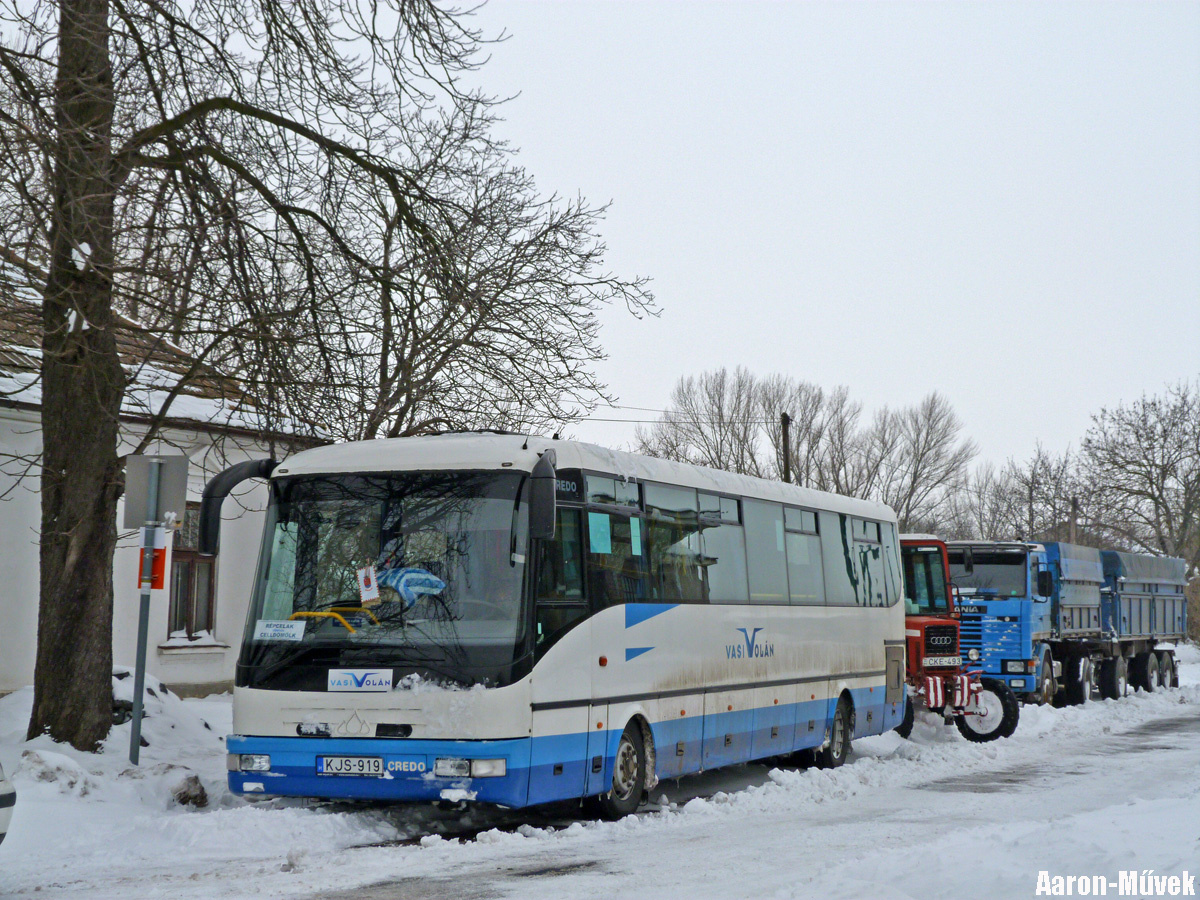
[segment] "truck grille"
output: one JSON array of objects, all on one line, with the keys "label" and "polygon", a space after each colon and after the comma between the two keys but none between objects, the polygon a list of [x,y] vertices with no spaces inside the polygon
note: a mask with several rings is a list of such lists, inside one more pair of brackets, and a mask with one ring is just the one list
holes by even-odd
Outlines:
[{"label": "truck grille", "polygon": [[945,656],[958,656],[958,650],[956,636],[957,629],[952,625],[930,625],[925,630],[924,643],[926,656],[934,657]]},{"label": "truck grille", "polygon": [[982,651],[982,615],[978,613],[970,613],[962,612],[960,619],[960,642],[964,656],[972,649]]}]

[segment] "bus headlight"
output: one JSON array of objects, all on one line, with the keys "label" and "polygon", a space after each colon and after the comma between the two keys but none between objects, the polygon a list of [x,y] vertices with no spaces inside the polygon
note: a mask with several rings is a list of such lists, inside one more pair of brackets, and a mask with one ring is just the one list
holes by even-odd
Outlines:
[{"label": "bus headlight", "polygon": [[435,776],[442,777],[470,777],[471,767],[469,760],[456,758],[439,758],[435,760],[434,771]]},{"label": "bus headlight", "polygon": [[506,759],[478,759],[440,758],[435,760],[434,771],[435,776],[460,778],[471,777],[477,778],[492,777],[504,777],[506,773]]},{"label": "bus headlight", "polygon": [[269,771],[271,767],[270,755],[263,754],[241,754],[238,759],[238,770],[245,772],[256,772]]},{"label": "bus headlight", "polygon": [[506,774],[506,759],[477,759],[471,761],[471,771],[472,777],[480,778],[485,777],[504,777]]},{"label": "bus headlight", "polygon": [[972,648],[967,652],[968,659],[974,662],[980,660],[980,653],[978,649]]}]

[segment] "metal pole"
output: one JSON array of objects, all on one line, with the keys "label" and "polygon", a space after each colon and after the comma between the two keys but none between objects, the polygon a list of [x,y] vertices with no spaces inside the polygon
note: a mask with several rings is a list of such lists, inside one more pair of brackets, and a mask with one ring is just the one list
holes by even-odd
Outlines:
[{"label": "metal pole", "polygon": [[154,540],[158,522],[158,501],[161,460],[151,459],[149,463],[146,521],[143,530],[143,554],[140,578],[140,601],[131,734],[129,760],[134,765],[138,765],[140,752],[146,653],[151,587],[153,575]]},{"label": "metal pole", "polygon": [[1079,501],[1077,496],[1072,496],[1071,501],[1070,530],[1069,541],[1073,544],[1077,542],[1077,524],[1079,509]]},{"label": "metal pole", "polygon": [[790,465],[790,415],[784,411],[781,415],[783,453],[782,469],[783,473],[783,481],[789,484],[791,480]]}]

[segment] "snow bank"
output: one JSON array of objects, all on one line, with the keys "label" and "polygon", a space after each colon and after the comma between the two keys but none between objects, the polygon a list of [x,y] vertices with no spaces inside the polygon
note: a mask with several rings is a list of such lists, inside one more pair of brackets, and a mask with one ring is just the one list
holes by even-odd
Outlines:
[{"label": "snow bank", "polygon": [[[297,896],[402,878],[429,877],[572,858],[632,853],[625,867],[655,867],[663,854],[691,846],[728,846],[729,859],[706,857],[680,866],[771,867],[746,855],[749,834],[775,833],[802,849],[807,827],[853,815],[863,829],[886,827],[872,821],[877,800],[909,791],[918,805],[928,798],[967,804],[972,791],[1003,793],[1014,773],[1049,770],[1158,720],[1178,719],[1181,706],[1200,705],[1200,652],[1181,646],[1180,689],[1060,710],[1025,706],[1014,738],[985,745],[970,744],[934,716],[919,715],[910,741],[893,733],[856,741],[850,764],[833,771],[743,766],[660,785],[646,811],[614,823],[590,822],[555,828],[526,823],[512,830],[483,830],[474,842],[427,835],[415,846],[368,847],[419,835],[451,820],[418,806],[383,809],[317,807],[281,800],[252,804],[230,795],[225,782],[224,736],[231,726],[230,699],[181,700],[152,678],[147,681],[144,764],[135,771],[127,762],[129,724],[117,725],[99,753],[82,753],[43,738],[23,741],[32,698],[29,689],[0,699],[0,760],[17,785],[19,799],[8,837],[0,852],[0,896],[45,890],[39,897],[84,891],[91,897],[128,897],[132,883],[152,896],[188,897]],[[1131,798],[1122,811],[1103,811],[1071,833],[1039,831],[1014,811],[1014,831],[1004,839],[1032,851],[1060,842],[1067,859],[1101,865],[1111,858],[1111,837],[1164,815],[1177,821],[1196,820],[1200,786],[1194,785],[1168,805]],[[891,885],[883,863],[877,861],[831,891],[827,882],[754,883],[768,895],[908,896]],[[193,776],[208,795],[201,810],[176,802],[174,788],[184,776]],[[451,821],[483,828],[504,818],[503,814],[474,809]],[[114,679],[117,700],[132,700],[132,675]],[[681,872],[705,896],[717,895],[695,872]],[[891,825],[892,837],[913,825],[908,821]],[[1097,829],[1112,826],[1107,838],[1097,841]],[[601,876],[579,874],[581,885]],[[823,847],[822,855],[846,849]]]}]

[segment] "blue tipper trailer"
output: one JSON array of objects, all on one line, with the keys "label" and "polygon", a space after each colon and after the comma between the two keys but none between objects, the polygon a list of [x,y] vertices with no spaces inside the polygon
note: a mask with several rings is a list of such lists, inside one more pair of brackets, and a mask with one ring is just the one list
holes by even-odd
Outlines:
[{"label": "blue tipper trailer", "polygon": [[960,594],[961,648],[968,665],[978,665],[986,675],[1004,680],[1025,702],[1083,703],[1097,695],[1114,699],[1124,695],[1131,685],[1147,692],[1177,685],[1174,644],[1186,635],[1185,563],[1180,559],[1098,549],[1065,543],[1048,543],[960,541],[948,543],[952,579]]}]

